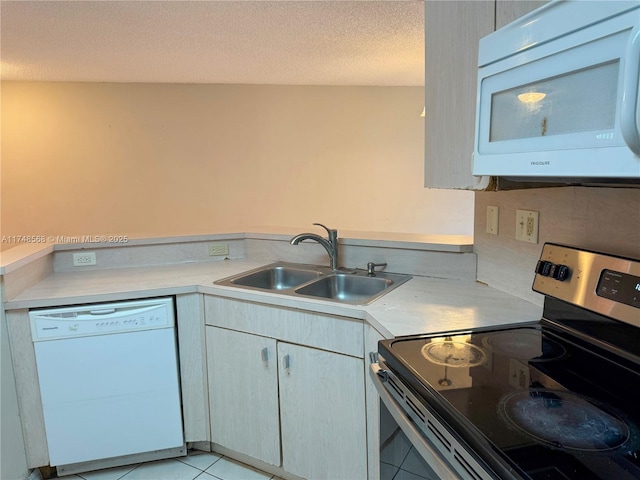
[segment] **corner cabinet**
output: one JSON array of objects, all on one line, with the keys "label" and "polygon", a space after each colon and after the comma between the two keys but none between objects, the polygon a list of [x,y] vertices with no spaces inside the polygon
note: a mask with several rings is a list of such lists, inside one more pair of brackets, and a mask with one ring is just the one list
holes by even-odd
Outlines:
[{"label": "corner cabinet", "polygon": [[478,70],[478,45],[481,38],[547,2],[543,1],[508,0],[486,1],[448,1],[426,0],[425,7],[425,187],[476,190],[484,190],[490,187],[491,177],[476,177],[472,175],[475,128],[476,90]]},{"label": "corner cabinet", "polygon": [[363,323],[353,319],[209,296],[205,296],[206,342],[209,391],[211,437],[213,444],[274,466],[289,474],[308,479],[367,479],[367,450],[363,350]]}]

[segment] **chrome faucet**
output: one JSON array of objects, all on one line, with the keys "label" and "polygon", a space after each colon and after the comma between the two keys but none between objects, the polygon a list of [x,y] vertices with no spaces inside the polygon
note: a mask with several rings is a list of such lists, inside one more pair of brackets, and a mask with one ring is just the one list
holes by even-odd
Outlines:
[{"label": "chrome faucet", "polygon": [[319,223],[314,223],[313,225],[321,226],[328,232],[328,240],[316,234],[310,233],[304,233],[297,235],[291,239],[290,244],[293,245],[298,245],[299,242],[306,240],[313,240],[322,245],[330,256],[330,264],[332,270],[337,270],[339,265],[338,242],[338,233],[336,229],[330,229]]}]

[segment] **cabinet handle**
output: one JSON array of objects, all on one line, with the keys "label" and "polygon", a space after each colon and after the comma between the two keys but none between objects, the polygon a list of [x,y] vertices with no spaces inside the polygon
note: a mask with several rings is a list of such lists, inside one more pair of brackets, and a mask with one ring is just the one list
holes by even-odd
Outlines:
[{"label": "cabinet handle", "polygon": [[291,374],[290,373],[290,358],[289,354],[288,354],[283,357],[283,366],[286,371],[287,375]]},{"label": "cabinet handle", "polygon": [[265,364],[265,366],[268,366],[268,349],[269,348],[265,347],[261,350],[261,356],[262,362],[266,363]]}]

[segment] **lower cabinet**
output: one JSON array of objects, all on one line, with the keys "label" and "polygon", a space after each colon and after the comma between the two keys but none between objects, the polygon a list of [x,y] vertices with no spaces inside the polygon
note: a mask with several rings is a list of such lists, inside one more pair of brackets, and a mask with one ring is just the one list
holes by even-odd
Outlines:
[{"label": "lower cabinet", "polygon": [[213,441],[227,448],[276,466],[280,465],[280,456],[278,386],[278,377],[276,356],[276,341],[268,338],[212,327],[206,327],[206,335],[211,431]]},{"label": "lower cabinet", "polygon": [[280,361],[279,377],[283,466],[286,471],[311,479],[366,479],[366,440],[364,386],[362,371],[362,360],[301,346],[278,342],[278,354]]},{"label": "lower cabinet", "polygon": [[[288,339],[287,317],[295,311],[228,300],[220,314],[230,305],[236,315],[247,308],[254,313],[256,308],[267,318],[253,318],[254,323],[274,322],[278,324],[275,337],[216,326],[207,321],[206,340],[212,442],[226,448],[276,466],[291,474],[308,479],[337,479],[354,480],[367,478],[366,430],[364,367],[362,358],[295,343]],[[328,316],[317,315],[318,322],[348,322],[352,320]],[[216,314],[210,302],[206,318]]]}]

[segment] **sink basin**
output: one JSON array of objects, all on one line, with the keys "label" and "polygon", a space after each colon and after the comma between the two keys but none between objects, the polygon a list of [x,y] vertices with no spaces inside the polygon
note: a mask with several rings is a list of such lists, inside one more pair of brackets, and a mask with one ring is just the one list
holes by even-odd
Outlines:
[{"label": "sink basin", "polygon": [[293,288],[303,284],[322,275],[319,271],[280,266],[276,266],[263,269],[232,279],[231,283],[236,285],[271,290],[285,290]]},{"label": "sink basin", "polygon": [[375,277],[368,276],[365,270],[358,269],[333,271],[330,267],[280,262],[279,262],[213,282],[218,285],[261,291],[266,291],[299,298],[305,297],[358,305],[364,305],[368,304],[412,278],[410,275],[392,274],[384,272],[376,273]]},{"label": "sink basin", "polygon": [[298,294],[337,300],[352,303],[357,303],[368,302],[393,285],[394,281],[387,278],[356,276],[348,274],[333,274],[313,282],[296,290]]}]

